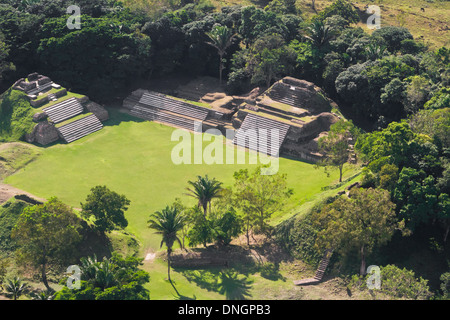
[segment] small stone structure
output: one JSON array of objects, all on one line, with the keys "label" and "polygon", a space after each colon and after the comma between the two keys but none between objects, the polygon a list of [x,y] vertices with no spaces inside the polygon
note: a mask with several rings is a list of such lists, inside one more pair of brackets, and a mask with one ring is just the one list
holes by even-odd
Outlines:
[{"label": "small stone structure", "polygon": [[30,143],[37,143],[44,146],[55,142],[60,139],[58,132],[54,125],[51,124],[46,121],[41,121],[34,127],[33,131],[25,136],[26,141]]},{"label": "small stone structure", "polygon": [[278,121],[289,125],[289,129],[280,148],[280,155],[315,162],[319,161],[323,156],[319,152],[318,143],[318,139],[326,134],[332,124],[336,123],[340,118],[331,112],[332,107],[336,106],[334,102],[326,97],[322,90],[310,82],[289,77],[286,77],[274,83],[268,90],[257,96],[253,101],[248,101],[242,104],[238,112],[233,116],[232,123],[234,128],[239,129],[249,113],[265,116],[271,119],[278,119]]},{"label": "small stone structure", "polygon": [[[229,96],[222,92],[206,92],[197,80],[191,84],[181,86],[179,90],[174,91],[177,97],[172,97],[141,89],[134,91],[123,103],[123,111],[141,118],[191,130],[194,130],[195,109],[200,107],[187,103],[181,108],[178,98],[189,99],[209,104],[210,108],[204,108],[208,113],[206,117],[201,119],[203,131],[210,128],[217,128],[224,134],[229,130],[235,130],[234,143],[250,148],[250,143],[239,144],[235,137],[245,136],[245,130],[254,129],[263,131],[272,128],[280,128],[282,134],[279,149],[279,155],[315,162],[319,161],[323,156],[318,149],[318,139],[326,134],[332,124],[339,120],[339,116],[331,112],[332,108],[337,106],[334,102],[326,97],[325,93],[317,86],[310,82],[290,77],[286,77],[274,83],[266,92],[261,92],[260,88],[256,88],[247,94],[240,96]],[[268,145],[270,149],[274,155],[277,147]],[[142,99],[146,95],[151,95],[152,99]],[[192,115],[187,110],[192,109]],[[257,141],[261,141],[258,135]]]},{"label": "small stone structure", "polygon": [[[59,85],[54,83],[50,78],[36,73],[31,73],[25,78],[20,79],[13,84],[12,89],[24,92],[28,97],[32,108],[42,108],[33,115],[33,120],[36,124],[31,132],[27,133],[24,138],[28,143],[36,143],[44,146],[55,142],[62,139],[68,143],[98,130],[102,128],[101,123],[109,119],[108,111],[100,105],[91,101],[85,96],[78,98],[61,99],[61,102],[57,103],[58,99],[67,96],[67,90]],[[63,134],[70,129],[71,136],[70,139],[66,139],[67,135]],[[50,102],[55,102],[51,107],[43,107]],[[55,126],[60,122],[64,122],[64,126]],[[51,89],[57,89],[50,93]],[[79,117],[86,113],[85,117]]]},{"label": "small stone structure", "polygon": [[109,118],[109,114],[107,110],[103,107],[95,102],[90,101],[85,104],[86,111],[93,113],[101,122],[107,121]]},{"label": "small stone structure", "polygon": [[52,80],[48,77],[41,75],[37,73],[30,73],[26,79],[22,78],[17,81],[12,85],[13,89],[22,91],[26,93],[31,98],[37,97],[40,93],[52,88],[52,84],[53,84]]}]

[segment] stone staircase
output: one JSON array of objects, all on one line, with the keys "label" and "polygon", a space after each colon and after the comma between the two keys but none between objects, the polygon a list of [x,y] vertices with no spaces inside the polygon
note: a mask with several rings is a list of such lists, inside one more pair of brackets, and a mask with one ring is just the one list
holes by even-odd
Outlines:
[{"label": "stone staircase", "polygon": [[213,123],[208,122],[209,109],[199,106],[191,104],[187,102],[169,97],[163,94],[149,91],[139,90],[124,100],[123,107],[124,107],[123,111],[129,114],[142,119],[159,122],[165,124],[193,131],[201,131],[203,127],[202,124],[209,123],[213,127]]},{"label": "stone staircase", "polygon": [[48,100],[51,101],[57,101],[57,98],[55,94],[49,94],[48,96]]},{"label": "stone staircase", "polygon": [[187,103],[183,101],[178,100],[167,97],[161,94],[149,92],[143,94],[139,102],[140,106],[148,106],[160,109],[174,113],[179,114],[204,121],[207,117],[209,113],[209,110],[204,108]]},{"label": "stone staircase", "polygon": [[330,261],[333,251],[331,250],[326,250],[326,251],[322,259],[319,264],[314,277],[295,281],[294,282],[295,285],[310,285],[319,283],[321,281]]},{"label": "stone staircase", "polygon": [[42,109],[48,116],[51,121],[55,124],[62,122],[80,114],[83,113],[83,107],[76,98],[70,98],[57,104],[53,106]]},{"label": "stone staircase", "polygon": [[[273,156],[278,156],[282,144],[286,136],[290,126],[286,124],[277,121],[253,114],[249,113],[245,118],[241,126],[237,131],[233,141],[233,143],[240,146]],[[278,135],[277,141],[271,141],[275,138],[273,130],[275,130]]]},{"label": "stone staircase", "polygon": [[155,121],[160,122],[193,131],[199,131],[199,129],[196,125],[198,122],[201,126],[201,122],[197,119],[177,114],[167,111],[162,111],[155,109],[142,107],[136,104],[131,110],[127,110],[127,113],[139,118],[151,121]]},{"label": "stone staircase", "polygon": [[92,114],[82,118],[74,121],[70,123],[57,128],[58,131],[66,143],[70,143],[88,135],[102,129],[104,127],[100,121],[95,115]]}]

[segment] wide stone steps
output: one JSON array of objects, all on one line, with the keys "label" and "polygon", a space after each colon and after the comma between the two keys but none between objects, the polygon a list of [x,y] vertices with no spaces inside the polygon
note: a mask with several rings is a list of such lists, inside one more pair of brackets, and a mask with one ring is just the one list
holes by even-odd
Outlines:
[{"label": "wide stone steps", "polygon": [[234,144],[259,152],[278,157],[280,148],[286,136],[290,126],[286,124],[249,113],[245,118],[241,126],[236,133],[234,140]]},{"label": "wide stone steps", "polygon": [[270,98],[275,101],[289,105],[295,107],[301,107],[302,104],[301,97],[297,95],[294,91],[290,90],[284,90],[286,91],[282,93],[275,91],[271,92],[270,94]]},{"label": "wide stone steps", "polygon": [[201,121],[194,119],[177,115],[169,112],[159,111],[161,110],[147,108],[137,105],[129,111],[130,114],[139,118],[145,119],[145,120],[161,122],[193,131],[201,129],[201,128],[196,127],[196,123],[201,126]]},{"label": "wide stone steps", "polygon": [[326,250],[326,251],[317,269],[314,277],[295,281],[294,282],[295,285],[310,285],[319,283],[321,281],[330,261],[332,254],[332,250]]},{"label": "wide stone steps", "polygon": [[99,119],[94,115],[90,115],[78,120],[77,120],[65,125],[58,128],[57,129],[63,138],[67,143],[70,143],[88,135],[102,129],[103,126]]},{"label": "wide stone steps", "polygon": [[140,99],[139,103],[142,107],[148,106],[168,111],[204,121],[207,117],[210,110],[197,106],[181,101],[175,99],[169,98],[161,94],[153,93],[144,93]]},{"label": "wide stone steps", "polygon": [[70,98],[50,107],[44,108],[43,110],[48,116],[51,121],[55,124],[62,122],[80,114],[83,112],[83,107],[76,98]]}]

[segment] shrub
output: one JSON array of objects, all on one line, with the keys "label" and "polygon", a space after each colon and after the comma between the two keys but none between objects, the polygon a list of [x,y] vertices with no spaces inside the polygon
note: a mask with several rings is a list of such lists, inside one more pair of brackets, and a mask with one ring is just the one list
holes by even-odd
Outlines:
[{"label": "shrub", "polygon": [[11,230],[15,225],[24,208],[28,206],[26,202],[10,200],[1,207],[0,208],[0,251],[5,253],[12,252],[18,247],[11,238]]},{"label": "shrub", "polygon": [[[397,299],[402,299],[425,300],[431,298],[433,295],[428,285],[428,280],[423,279],[422,277],[416,278],[414,272],[405,268],[401,269],[394,265],[387,265],[383,267],[380,267],[381,285],[379,289],[374,289],[371,291],[372,295],[380,294]],[[367,290],[367,281],[369,277],[373,277],[373,273],[363,278],[357,276],[353,276],[348,287],[356,288],[362,291]]]},{"label": "shrub", "polygon": [[306,263],[315,266],[317,266],[323,256],[323,252],[314,247],[318,230],[313,227],[312,222],[312,217],[315,212],[318,211],[320,206],[317,206],[308,213],[301,217],[294,217],[285,221],[276,227],[274,231],[274,237],[277,242],[294,257],[300,259]]},{"label": "shrub", "polygon": [[355,23],[359,22],[359,16],[357,12],[349,1],[343,0],[337,0],[327,7],[316,16],[320,20],[325,20],[325,19],[336,15],[340,16],[346,20],[348,24]]},{"label": "shrub", "polygon": [[34,111],[25,93],[11,88],[3,94],[0,106],[0,142],[13,141],[17,141],[23,138],[25,134],[31,131],[35,124],[32,119]]},{"label": "shrub", "polygon": [[[379,37],[384,39],[387,46],[388,51],[393,53],[398,51],[402,49],[406,49],[406,47],[410,47],[411,43],[406,43],[402,41],[408,39],[413,40],[413,36],[407,29],[403,27],[391,26],[386,26],[381,28],[374,31],[372,35],[374,38]],[[403,46],[402,43],[403,42]]]}]

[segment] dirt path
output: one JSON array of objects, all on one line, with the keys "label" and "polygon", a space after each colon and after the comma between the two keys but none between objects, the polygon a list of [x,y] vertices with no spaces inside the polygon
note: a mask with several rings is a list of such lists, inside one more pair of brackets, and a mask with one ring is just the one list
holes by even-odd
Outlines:
[{"label": "dirt path", "polygon": [[39,201],[44,202],[47,200],[42,198],[41,198],[29,193],[25,191],[6,184],[0,183],[0,205],[4,203],[10,199],[11,198],[17,195],[26,195]]},{"label": "dirt path", "polygon": [[148,249],[144,259],[144,263],[151,263],[155,260],[156,256],[156,254],[152,249]]}]

